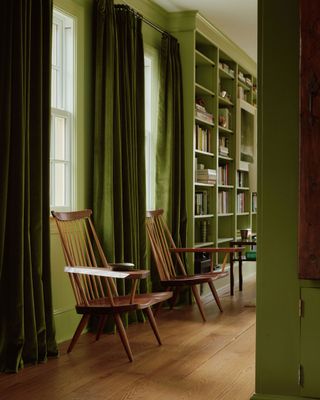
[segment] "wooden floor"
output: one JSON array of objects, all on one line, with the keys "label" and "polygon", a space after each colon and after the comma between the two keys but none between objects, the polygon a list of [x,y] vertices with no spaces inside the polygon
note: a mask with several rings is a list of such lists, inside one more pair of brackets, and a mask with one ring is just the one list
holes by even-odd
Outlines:
[{"label": "wooden floor", "polygon": [[128,334],[134,356],[134,363],[129,363],[117,335],[103,335],[99,342],[94,342],[94,336],[87,334],[82,336],[71,354],[66,354],[67,342],[60,346],[61,356],[57,359],[51,359],[45,364],[27,367],[15,375],[0,374],[0,399],[25,400],[107,400],[176,400],[189,399],[200,400],[204,399],[221,400],[248,400],[254,390],[255,308],[251,306],[255,298],[255,282],[252,278],[244,284],[244,293],[236,292],[232,299],[227,293],[221,296],[224,313],[220,314],[216,306],[209,297],[205,296],[207,321],[203,324],[199,313],[195,306],[172,310],[161,310],[157,318],[163,344],[159,347],[148,324],[131,325],[128,329]]}]

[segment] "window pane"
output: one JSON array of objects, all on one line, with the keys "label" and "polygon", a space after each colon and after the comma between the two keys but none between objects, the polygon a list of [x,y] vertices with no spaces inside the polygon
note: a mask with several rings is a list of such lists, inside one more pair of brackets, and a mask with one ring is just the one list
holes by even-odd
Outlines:
[{"label": "window pane", "polygon": [[57,160],[64,160],[66,156],[65,153],[65,128],[66,122],[65,118],[59,117],[55,117],[55,124],[54,128],[55,136],[55,147],[54,145],[55,151],[54,158]]},{"label": "window pane", "polygon": [[57,72],[56,70],[52,68],[51,85],[51,107],[57,108]]},{"label": "window pane", "polygon": [[61,163],[57,163],[54,165],[55,175],[55,189],[54,187],[55,193],[55,206],[65,206],[65,165]]},{"label": "window pane", "polygon": [[52,31],[52,65],[56,66],[57,64],[57,41],[58,29],[58,25],[54,23],[53,22]]}]

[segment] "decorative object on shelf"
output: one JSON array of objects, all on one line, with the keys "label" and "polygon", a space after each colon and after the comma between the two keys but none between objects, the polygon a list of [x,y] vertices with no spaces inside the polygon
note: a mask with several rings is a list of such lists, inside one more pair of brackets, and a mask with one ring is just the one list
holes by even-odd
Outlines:
[{"label": "decorative object on shelf", "polygon": [[229,109],[227,108],[220,108],[219,111],[219,126],[220,126],[227,129],[231,129],[232,124],[231,121],[231,113]]},{"label": "decorative object on shelf", "polygon": [[240,235],[242,240],[247,240],[250,236],[251,230],[249,229],[240,229]]},{"label": "decorative object on shelf", "polygon": [[229,140],[226,136],[222,136],[222,134],[219,138],[219,154],[223,156],[229,156]]}]

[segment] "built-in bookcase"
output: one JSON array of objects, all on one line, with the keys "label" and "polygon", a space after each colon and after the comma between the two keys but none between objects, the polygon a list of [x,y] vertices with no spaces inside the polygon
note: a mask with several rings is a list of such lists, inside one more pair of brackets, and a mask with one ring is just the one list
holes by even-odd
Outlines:
[{"label": "built-in bookcase", "polygon": [[209,246],[228,246],[230,241],[238,237],[240,229],[248,228],[256,232],[256,210],[253,205],[256,198],[256,101],[257,95],[254,63],[239,49],[198,14],[194,13],[194,19],[188,12],[188,19],[183,20],[177,15],[174,34],[180,42],[184,81],[184,96],[187,190],[188,230],[188,246],[204,247]]}]

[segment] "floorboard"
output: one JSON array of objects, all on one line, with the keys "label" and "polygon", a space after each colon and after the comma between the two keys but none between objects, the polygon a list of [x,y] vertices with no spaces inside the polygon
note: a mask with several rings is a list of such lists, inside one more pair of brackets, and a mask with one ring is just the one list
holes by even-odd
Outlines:
[{"label": "floorboard", "polygon": [[71,354],[66,353],[68,343],[60,344],[60,358],[51,359],[45,364],[26,367],[17,374],[12,375],[0,374],[0,400],[89,400],[158,400],[162,399],[175,400],[201,399],[226,400],[248,400],[254,390],[255,310],[253,306],[255,297],[255,281],[253,276],[245,283],[244,290],[241,294],[237,290],[233,298],[226,293],[221,296],[224,312],[220,314],[215,303],[206,295],[204,299],[207,322],[203,323],[196,306],[186,306],[170,310],[162,309],[157,318],[163,345],[159,347],[148,323],[132,325],[128,328],[128,335],[134,357],[134,363],[129,363],[118,336],[112,335],[103,335],[99,341],[95,342],[93,334],[82,335]]}]

